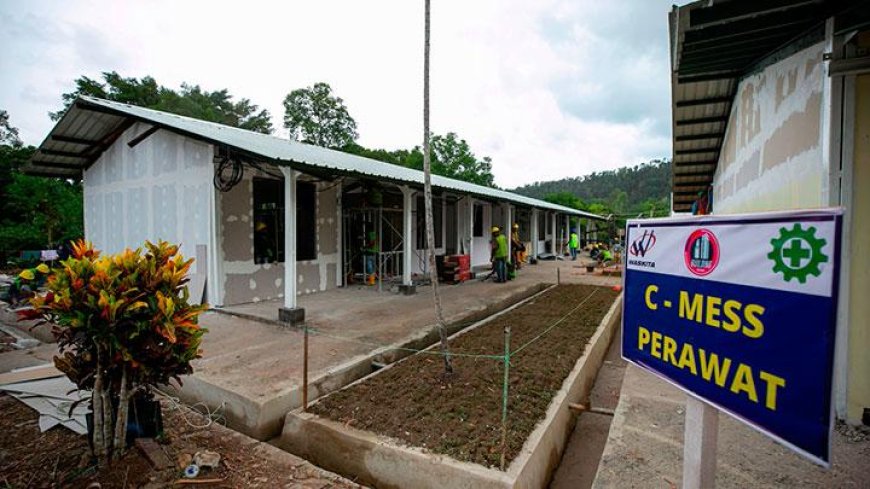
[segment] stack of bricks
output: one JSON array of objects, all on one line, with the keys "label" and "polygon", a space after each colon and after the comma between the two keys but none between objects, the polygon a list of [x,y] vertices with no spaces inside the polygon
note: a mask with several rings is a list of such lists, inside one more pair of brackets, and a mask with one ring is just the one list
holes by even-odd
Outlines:
[{"label": "stack of bricks", "polygon": [[470,260],[470,255],[449,255],[444,258],[443,272],[441,276],[441,281],[447,283],[457,284],[471,279]]}]

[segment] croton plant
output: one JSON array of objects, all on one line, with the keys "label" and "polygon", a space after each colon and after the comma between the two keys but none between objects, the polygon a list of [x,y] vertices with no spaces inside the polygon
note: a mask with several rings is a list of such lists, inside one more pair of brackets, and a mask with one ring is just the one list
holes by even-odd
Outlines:
[{"label": "croton plant", "polygon": [[156,243],[146,242],[145,249],[127,250],[116,255],[101,255],[88,241],[74,242],[71,256],[49,271],[46,283],[47,292],[31,298],[32,309],[20,312],[22,319],[43,319],[52,323],[61,354],[55,358],[55,365],[81,389],[91,392],[90,402],[94,420],[93,445],[96,457],[104,464],[125,449],[128,404],[134,395],[147,392],[149,388],[192,373],[191,361],[200,356],[200,344],[205,330],[198,325],[198,317],[208,306],[189,303],[187,275],[193,260],[185,260],[179,252],[179,247],[163,241]]}]

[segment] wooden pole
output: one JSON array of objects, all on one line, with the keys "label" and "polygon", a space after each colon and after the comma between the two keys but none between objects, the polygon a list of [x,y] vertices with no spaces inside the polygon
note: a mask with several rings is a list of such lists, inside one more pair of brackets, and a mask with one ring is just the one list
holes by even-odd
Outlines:
[{"label": "wooden pole", "polygon": [[504,370],[503,391],[502,414],[501,454],[500,461],[500,467],[503,472],[505,468],[507,446],[507,419],[508,405],[509,383],[510,355],[510,342],[511,328],[508,324],[504,329],[505,339]]},{"label": "wooden pole", "polygon": [[713,488],[715,484],[716,457],[718,425],[718,410],[714,407],[691,396],[687,396],[686,405],[684,443],[683,478],[683,489],[706,489]]},{"label": "wooden pole", "polygon": [[307,411],[308,403],[308,335],[308,327],[303,325],[304,333],[304,348],[303,375],[303,391],[302,393],[303,397],[302,401],[303,405],[303,411]]},{"label": "wooden pole", "polygon": [[425,9],[424,30],[424,129],[423,150],[424,196],[426,237],[429,275],[432,289],[437,327],[440,339],[440,349],[444,360],[445,372],[449,374],[453,372],[446,327],[441,299],[436,265],[431,175],[430,136],[429,124],[430,120],[430,93],[429,82],[430,60],[431,0],[425,0],[424,5]]}]

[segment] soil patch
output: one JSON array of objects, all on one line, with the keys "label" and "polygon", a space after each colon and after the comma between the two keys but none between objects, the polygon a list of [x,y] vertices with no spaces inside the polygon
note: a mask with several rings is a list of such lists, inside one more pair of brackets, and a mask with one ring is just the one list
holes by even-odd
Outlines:
[{"label": "soil patch", "polygon": [[[311,412],[354,427],[399,439],[405,443],[460,460],[498,468],[500,455],[503,363],[500,359],[453,357],[454,374],[445,376],[441,357],[417,353],[380,373],[325,398],[310,408]],[[502,355],[504,351],[504,328],[510,324],[512,352],[533,339],[584,301],[581,306],[557,326],[512,357],[509,386],[507,460],[515,458],[534,428],[544,417],[551,400],[560,388],[618,294],[608,288],[585,285],[561,285],[486,324],[451,341],[451,351],[466,354]]]},{"label": "soil patch", "polygon": [[0,331],[0,353],[4,353],[8,351],[12,351],[16,349],[12,345],[17,342],[16,338],[4,332]]},{"label": "soil patch", "polygon": [[[156,488],[169,487],[182,476],[182,467],[176,467],[161,471],[154,470],[144,456],[134,446],[110,467],[97,471],[92,464],[87,438],[59,426],[40,434],[37,413],[11,396],[0,394],[0,453],[0,487],[19,488],[67,487],[84,488],[97,481],[102,489],[136,487]],[[359,486],[321,471],[303,460],[237,433],[217,424],[206,426],[208,418],[163,399],[164,435],[160,448],[175,462],[183,454],[193,455],[196,451],[211,450],[222,455],[218,469],[202,471],[199,479],[220,479],[217,483],[205,484],[200,487],[281,487],[354,488]]]}]

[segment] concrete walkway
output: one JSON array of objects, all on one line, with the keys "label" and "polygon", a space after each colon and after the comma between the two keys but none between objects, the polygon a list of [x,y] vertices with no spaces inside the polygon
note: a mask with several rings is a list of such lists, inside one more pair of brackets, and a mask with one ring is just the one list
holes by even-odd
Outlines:
[{"label": "concrete walkway", "polygon": [[[604,488],[675,488],[681,486],[685,394],[669,384],[634,366],[628,366],[624,377],[621,395],[593,487]],[[716,488],[772,488],[777,487],[870,488],[870,430],[838,426],[834,433],[832,448],[833,465],[831,471],[819,467],[726,414],[720,415]]]},{"label": "concrete walkway", "polygon": [[[179,396],[189,403],[202,402],[210,408],[223,410],[232,427],[258,439],[266,439],[279,434],[285,413],[301,405],[303,353],[303,334],[301,330],[210,311],[201,318],[201,324],[209,329],[203,343],[204,357],[194,363],[194,375],[187,378]],[[306,308],[306,325],[314,330],[309,339],[309,398],[313,399],[343,386],[371,372],[373,360],[388,364],[408,353],[390,347],[424,348],[436,340],[434,311],[430,287],[421,287],[415,296],[404,296],[369,288],[352,287],[300,297],[300,306]],[[487,316],[540,290],[542,283],[555,283],[558,274],[563,282],[579,282],[606,285],[618,283],[620,279],[587,274],[576,261],[552,261],[524,267],[516,280],[503,284],[477,281],[441,286],[446,321],[456,330],[473,321]],[[246,314],[276,316],[278,302],[247,305],[233,308]]]}]

